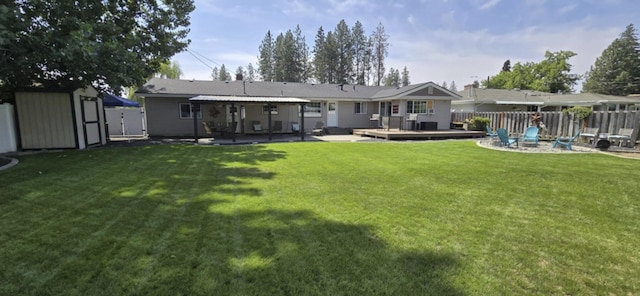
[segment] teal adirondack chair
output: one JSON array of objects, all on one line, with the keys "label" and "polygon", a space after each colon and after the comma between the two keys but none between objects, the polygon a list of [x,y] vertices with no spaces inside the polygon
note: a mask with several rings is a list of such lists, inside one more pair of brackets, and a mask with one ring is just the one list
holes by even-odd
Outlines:
[{"label": "teal adirondack chair", "polygon": [[512,144],[515,144],[518,148],[518,138],[510,138],[506,129],[500,127],[497,131],[498,138],[500,139],[501,146],[504,145],[510,148]]},{"label": "teal adirondack chair", "polygon": [[580,130],[575,136],[571,137],[557,137],[553,145],[552,144],[552,148],[554,148],[558,145],[562,146],[560,147],[565,147],[570,150],[572,150],[572,146],[571,145],[574,140],[580,136]]},{"label": "teal adirondack chair", "polygon": [[532,143],[533,144],[538,145],[538,143],[539,135],[538,137],[539,129],[535,126],[529,126],[525,131],[525,132],[522,136],[522,144]]},{"label": "teal adirondack chair", "polygon": [[486,128],[487,132],[487,136],[489,136],[491,140],[493,140],[498,137],[497,133],[494,133],[491,128],[491,127],[487,125]]}]

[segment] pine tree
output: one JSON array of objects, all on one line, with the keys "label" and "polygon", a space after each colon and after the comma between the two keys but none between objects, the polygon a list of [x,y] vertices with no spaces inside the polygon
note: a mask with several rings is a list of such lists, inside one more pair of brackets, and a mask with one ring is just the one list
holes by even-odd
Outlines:
[{"label": "pine tree", "polygon": [[283,35],[281,32],[276,38],[274,49],[274,81],[293,82],[297,82],[296,46],[293,34],[290,29]]},{"label": "pine tree", "polygon": [[361,23],[357,21],[354,26],[352,30],[353,52],[353,58],[354,64],[353,68],[354,72],[353,76],[355,77],[355,83],[361,85],[366,85],[366,76],[370,68],[371,46],[369,42],[369,38],[365,34],[365,32]]},{"label": "pine tree", "polygon": [[458,91],[457,89],[457,85],[456,87],[455,81],[452,81],[449,86],[449,90],[452,92],[456,92]]},{"label": "pine tree", "polygon": [[314,55],[312,63],[314,76],[317,82],[322,83],[328,83],[327,62],[327,58],[326,39],[324,31],[322,25],[318,30],[315,37],[315,42],[313,50]]},{"label": "pine tree", "polygon": [[327,75],[327,83],[331,83],[334,84],[339,83],[338,64],[338,46],[336,38],[333,32],[329,31],[326,36],[325,53],[325,60],[327,68],[326,67]]},{"label": "pine tree", "polygon": [[259,73],[263,80],[264,81],[274,81],[274,69],[275,65],[274,60],[274,41],[271,34],[270,29],[266,34],[259,48],[259,57],[258,55],[259,63]]},{"label": "pine tree", "polygon": [[246,81],[255,81],[256,79],[256,72],[254,66],[253,67],[252,63],[249,63],[246,68],[246,74],[247,74],[245,78]]},{"label": "pine tree", "polygon": [[373,84],[379,86],[382,82],[385,72],[384,60],[388,54],[388,50],[389,44],[388,40],[390,36],[386,34],[382,23],[379,23],[375,30],[371,36],[373,49],[372,62],[373,67],[374,71]]},{"label": "pine tree", "polygon": [[388,74],[387,75],[384,80],[384,85],[387,86],[392,86],[399,87],[400,85],[400,73],[398,69],[393,69],[395,68],[391,67]]},{"label": "pine tree", "polygon": [[211,76],[212,80],[216,81],[219,80],[219,68],[217,66],[212,69],[212,71]]},{"label": "pine tree", "polygon": [[446,81],[444,81],[441,85],[442,88],[448,89],[448,85]]},{"label": "pine tree", "polygon": [[406,86],[410,85],[409,71],[408,70],[406,66],[405,66],[401,74],[401,78],[402,86]]},{"label": "pine tree", "polygon": [[586,79],[583,85],[583,91],[603,94],[624,96],[634,93],[640,93],[640,44],[638,40],[636,29],[631,23],[622,34],[608,46],[596,60],[595,63],[586,74]]},{"label": "pine tree", "polygon": [[294,32],[295,54],[294,56],[296,77],[295,82],[307,82],[309,78],[311,73],[310,69],[309,54],[309,49],[302,31],[298,24]]},{"label": "pine tree", "polygon": [[231,80],[231,76],[229,72],[227,70],[224,64],[222,64],[220,68],[218,76],[218,80],[223,81],[227,81]]},{"label": "pine tree", "polygon": [[335,28],[335,33],[337,56],[336,83],[351,83],[353,80],[353,44],[351,32],[343,18]]}]

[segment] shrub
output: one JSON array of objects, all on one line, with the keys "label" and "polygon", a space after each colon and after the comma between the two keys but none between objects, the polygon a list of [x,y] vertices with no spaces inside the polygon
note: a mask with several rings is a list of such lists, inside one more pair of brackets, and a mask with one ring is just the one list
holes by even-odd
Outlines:
[{"label": "shrub", "polygon": [[592,112],[591,108],[583,106],[574,106],[570,108],[568,108],[563,110],[563,113],[568,114],[573,114],[575,119],[580,121],[586,119]]},{"label": "shrub", "polygon": [[480,117],[477,116],[475,117],[469,121],[468,129],[470,130],[481,131],[485,130],[488,125],[489,125],[491,121],[490,118]]}]

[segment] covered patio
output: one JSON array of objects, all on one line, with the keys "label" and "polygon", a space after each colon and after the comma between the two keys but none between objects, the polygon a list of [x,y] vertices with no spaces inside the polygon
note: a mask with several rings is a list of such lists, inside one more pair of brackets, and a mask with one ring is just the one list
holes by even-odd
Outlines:
[{"label": "covered patio", "polygon": [[[230,118],[228,127],[226,131],[231,141],[235,143],[238,135],[237,128],[239,122],[251,121],[253,118],[245,113],[245,106],[264,106],[267,111],[267,123],[265,131],[268,137],[268,141],[272,141],[274,133],[273,126],[273,114],[272,110],[279,105],[298,105],[300,110],[304,110],[309,100],[289,97],[263,97],[241,96],[207,96],[201,95],[189,99],[192,109],[197,111],[201,111],[201,107],[206,104],[223,104],[225,111],[229,109]],[[305,138],[304,117],[304,112],[297,112],[300,116],[293,119],[299,118],[300,129],[299,130],[299,139],[303,142]],[[194,137],[197,143],[199,140],[199,120],[198,116],[193,116]],[[201,123],[206,125],[205,121],[201,119]]]}]

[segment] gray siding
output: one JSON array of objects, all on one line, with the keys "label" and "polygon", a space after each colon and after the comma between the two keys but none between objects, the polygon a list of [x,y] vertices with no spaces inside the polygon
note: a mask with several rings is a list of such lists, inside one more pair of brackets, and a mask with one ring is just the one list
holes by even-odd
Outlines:
[{"label": "gray siding", "polygon": [[145,107],[147,112],[148,132],[149,136],[193,136],[193,119],[180,119],[180,103],[189,103],[188,98],[154,98],[150,97],[145,99]]}]

